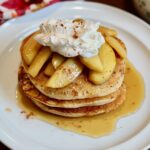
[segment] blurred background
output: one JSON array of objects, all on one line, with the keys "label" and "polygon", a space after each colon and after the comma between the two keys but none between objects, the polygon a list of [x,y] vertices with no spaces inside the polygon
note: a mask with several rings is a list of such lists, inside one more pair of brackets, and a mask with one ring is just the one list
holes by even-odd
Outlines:
[{"label": "blurred background", "polygon": [[[66,1],[64,0],[0,0],[0,24],[2,24],[8,20],[12,18],[18,17],[36,11],[45,7],[47,7],[57,2],[62,1]],[[93,1],[91,0],[93,2],[103,3],[120,8],[129,12],[139,17],[140,17],[150,23],[150,0],[93,0]],[[90,0],[86,0],[89,1],[91,1]]]},{"label": "blurred background", "polygon": [[[49,7],[55,3],[59,2],[60,1],[65,1],[63,0],[0,0],[0,25],[13,18],[16,18],[27,14],[32,13],[39,10],[44,8],[45,7]],[[131,13],[136,16],[139,17],[148,23],[150,23],[150,0],[93,0],[92,2],[102,3],[117,7]],[[0,150],[10,150],[5,145],[0,142]],[[91,0],[86,0],[89,1]]]}]

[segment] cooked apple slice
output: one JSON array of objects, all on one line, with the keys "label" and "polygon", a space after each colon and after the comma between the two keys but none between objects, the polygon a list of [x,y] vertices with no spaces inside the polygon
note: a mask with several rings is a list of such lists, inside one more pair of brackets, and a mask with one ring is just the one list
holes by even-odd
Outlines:
[{"label": "cooked apple slice", "polygon": [[40,70],[43,66],[46,61],[47,61],[51,54],[52,53],[49,47],[42,47],[41,49],[31,64],[28,69],[28,73],[33,77],[34,77],[38,74]]},{"label": "cooked apple slice", "polygon": [[52,65],[53,65],[55,69],[59,67],[65,60],[65,57],[64,57],[60,55],[55,53],[54,55],[53,53],[52,61]]},{"label": "cooked apple slice", "polygon": [[113,50],[109,45],[105,43],[106,44],[103,44],[100,50],[99,55],[100,58],[102,62],[104,70],[103,68],[103,72],[100,73],[90,70],[89,75],[89,79],[92,83],[97,84],[101,84],[108,80],[112,74],[115,68],[116,64],[116,59],[115,54]]},{"label": "cooked apple slice", "polygon": [[117,34],[117,32],[113,29],[108,28],[103,26],[99,26],[101,27],[97,30],[102,33],[103,36],[116,36]]},{"label": "cooked apple slice", "polygon": [[121,44],[116,38],[111,36],[107,36],[105,39],[112,48],[114,48],[114,49],[118,54],[121,58],[126,58],[126,50],[125,49]]},{"label": "cooked apple slice", "polygon": [[51,62],[50,62],[45,69],[44,72],[47,76],[51,76],[53,74],[55,70]]},{"label": "cooked apple slice", "polygon": [[77,60],[79,59],[73,58],[69,58],[58,68],[57,69],[50,78],[47,82],[46,86],[48,87],[55,88],[61,88],[66,86],[75,80],[79,75],[82,71],[83,69],[83,65]]},{"label": "cooked apple slice", "polygon": [[99,72],[102,72],[103,68],[103,66],[101,62],[100,57],[97,55],[95,56],[87,58],[85,57],[80,57],[80,61],[87,67],[92,70]]},{"label": "cooked apple slice", "polygon": [[127,50],[125,45],[123,41],[117,37],[114,37],[120,44],[124,49],[127,54]]},{"label": "cooked apple slice", "polygon": [[35,35],[39,33],[37,32],[31,36],[26,42],[23,47],[22,55],[23,59],[27,65],[30,65],[33,60],[37,54],[39,50],[39,49],[43,46],[39,44],[34,38]]}]

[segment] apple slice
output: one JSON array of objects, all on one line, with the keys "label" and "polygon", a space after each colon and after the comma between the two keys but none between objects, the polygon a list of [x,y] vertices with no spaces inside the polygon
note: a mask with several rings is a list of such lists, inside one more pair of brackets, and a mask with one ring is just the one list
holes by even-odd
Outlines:
[{"label": "apple slice", "polygon": [[126,58],[126,51],[124,47],[122,45],[116,38],[111,36],[107,36],[105,39],[112,48],[114,48],[114,49],[118,54],[121,58]]},{"label": "apple slice", "polygon": [[42,46],[42,45],[39,44],[34,38],[35,35],[39,33],[40,32],[37,32],[33,34],[26,42],[23,47],[22,54],[23,59],[27,65],[30,65],[33,60]]},{"label": "apple slice", "polygon": [[80,57],[80,61],[87,67],[92,70],[99,72],[102,72],[103,68],[103,66],[101,62],[100,57],[97,55],[95,56],[87,58],[85,57]]},{"label": "apple slice", "polygon": [[55,70],[51,62],[46,66],[46,67],[44,71],[45,75],[50,76],[53,74]]},{"label": "apple slice", "polygon": [[28,69],[28,73],[33,77],[37,76],[37,75],[42,67],[43,67],[44,63],[47,61],[51,54],[52,53],[49,47],[42,47],[41,49],[31,64]]},{"label": "apple slice", "polygon": [[89,79],[92,83],[97,84],[101,84],[108,80],[112,74],[115,68],[116,64],[116,59],[115,54],[113,50],[109,45],[105,43],[105,45],[104,43],[100,49],[99,56],[102,62],[103,66],[103,71],[101,73],[90,70],[89,75]]},{"label": "apple slice", "polygon": [[98,31],[102,33],[103,36],[116,36],[117,34],[117,32],[113,29],[108,28],[103,26],[100,26],[98,30]]},{"label": "apple slice", "polygon": [[56,53],[54,53],[52,59],[52,64],[55,69],[56,69],[65,61],[65,57],[62,56]]},{"label": "apple slice", "polygon": [[79,76],[83,69],[83,65],[77,60],[79,59],[73,58],[69,58],[59,67],[58,67],[51,77],[49,79],[46,84],[47,87],[56,88],[61,88],[66,86],[71,83]]}]

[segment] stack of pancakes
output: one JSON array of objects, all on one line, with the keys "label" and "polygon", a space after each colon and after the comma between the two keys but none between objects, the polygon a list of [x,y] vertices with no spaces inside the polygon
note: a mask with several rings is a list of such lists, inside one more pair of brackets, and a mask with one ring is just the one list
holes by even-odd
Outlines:
[{"label": "stack of pancakes", "polygon": [[[126,97],[126,88],[123,82],[124,81],[124,77],[126,65],[125,64],[125,60],[116,55],[117,64],[114,71],[109,79],[105,83],[98,85],[91,83],[88,79],[86,70],[81,73],[72,83],[62,88],[54,88],[46,87],[45,85],[48,79],[48,78],[43,71],[45,66],[44,65],[39,74],[34,78],[30,76],[27,72],[26,66],[22,59],[22,64],[19,69],[19,84],[24,94],[36,105],[41,109],[47,112],[58,115],[68,117],[72,117],[91,116],[112,111],[119,107],[124,101]],[[22,44],[23,47],[26,40]],[[23,49],[21,47],[21,54]]]}]

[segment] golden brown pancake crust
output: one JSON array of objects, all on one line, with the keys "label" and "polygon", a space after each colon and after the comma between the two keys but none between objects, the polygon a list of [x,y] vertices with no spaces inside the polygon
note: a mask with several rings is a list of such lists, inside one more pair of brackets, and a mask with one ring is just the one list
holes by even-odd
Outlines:
[{"label": "golden brown pancake crust", "polygon": [[[43,104],[42,103],[35,100],[32,100],[34,103],[43,110],[50,113],[67,117],[73,117],[90,116],[97,115],[102,113],[106,113],[116,109],[123,103],[126,97],[126,90],[125,85],[122,85],[122,88],[120,92],[117,96],[116,100],[107,104],[96,106],[90,106],[75,108],[64,108],[50,107]],[[42,94],[38,94],[41,93],[37,90],[35,90],[35,88],[33,84],[30,81],[27,74],[24,71],[23,67],[20,67],[19,72],[19,77],[18,75],[19,81],[20,86],[25,94],[26,95],[32,99],[32,97],[33,96],[36,96],[41,98],[42,97],[42,100],[47,100],[47,97]],[[63,102],[65,101],[53,100],[56,101],[59,103]],[[28,95],[32,95],[32,96],[30,96]],[[45,99],[43,99],[44,96]]]},{"label": "golden brown pancake crust", "polygon": [[68,117],[79,117],[88,116],[92,116],[104,113],[107,113],[116,109],[125,101],[126,97],[126,89],[124,85],[123,88],[122,92],[115,101],[112,102],[104,105],[96,106],[92,106],[76,108],[67,108],[69,109],[64,108],[60,108],[50,107],[46,106],[39,102],[35,101],[33,101],[35,104],[43,110],[50,113],[54,113],[52,114]]},{"label": "golden brown pancake crust", "polygon": [[30,81],[27,74],[25,72],[23,67],[20,67],[19,69],[19,73],[18,75],[19,79],[19,83],[21,88],[26,96],[35,101],[41,102],[42,103],[48,106],[55,107],[72,108],[76,108],[86,106],[90,106],[103,105],[107,103],[109,103],[115,100],[120,94],[122,90],[122,87],[121,87],[116,91],[115,92],[110,94],[106,96],[100,97],[91,98],[87,99],[83,99],[67,100],[59,100],[50,98],[44,95],[34,87],[34,86]]},{"label": "golden brown pancake crust", "polygon": [[117,59],[117,63],[116,68],[112,75],[111,76],[106,82],[100,85],[96,85],[90,82],[87,77],[87,73],[83,73],[79,76],[76,79],[76,80],[67,86],[62,88],[58,88],[58,89],[46,87],[45,85],[48,79],[44,74],[42,70],[39,75],[37,77],[33,78],[29,75],[30,80],[39,91],[43,94],[51,98],[63,100],[64,100],[83,99],[88,98],[98,97],[105,96],[114,92],[120,88],[124,79],[125,69],[125,60],[119,59]]}]

